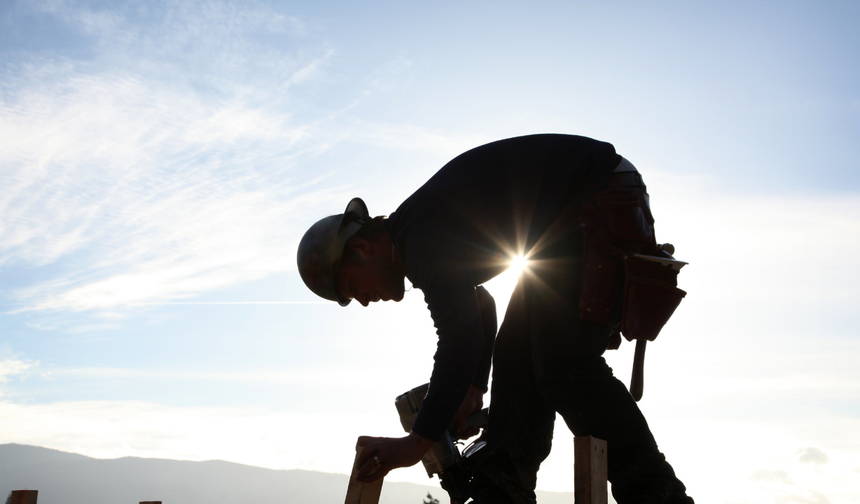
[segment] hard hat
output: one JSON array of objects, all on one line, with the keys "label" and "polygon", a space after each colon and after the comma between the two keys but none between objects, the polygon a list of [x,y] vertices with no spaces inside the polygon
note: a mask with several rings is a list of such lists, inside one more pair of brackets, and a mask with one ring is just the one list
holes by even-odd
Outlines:
[{"label": "hard hat", "polygon": [[302,279],[309,289],[322,298],[337,302],[342,306],[347,306],[351,300],[340,297],[337,292],[337,280],[345,242],[352,236],[366,223],[371,220],[365,203],[359,198],[353,198],[348,204],[343,214],[333,215],[319,220],[305,233],[299,245],[297,256],[298,268]]}]

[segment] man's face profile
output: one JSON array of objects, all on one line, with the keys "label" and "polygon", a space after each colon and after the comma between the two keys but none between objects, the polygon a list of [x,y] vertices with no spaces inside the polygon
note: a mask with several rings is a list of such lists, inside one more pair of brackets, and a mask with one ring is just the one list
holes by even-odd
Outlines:
[{"label": "man's face profile", "polygon": [[393,260],[390,245],[385,247],[380,238],[372,241],[357,239],[346,245],[352,249],[345,252],[337,278],[337,289],[340,296],[346,299],[353,299],[366,307],[372,302],[393,300],[397,302],[402,300],[405,291],[404,282],[404,275],[398,272]]}]

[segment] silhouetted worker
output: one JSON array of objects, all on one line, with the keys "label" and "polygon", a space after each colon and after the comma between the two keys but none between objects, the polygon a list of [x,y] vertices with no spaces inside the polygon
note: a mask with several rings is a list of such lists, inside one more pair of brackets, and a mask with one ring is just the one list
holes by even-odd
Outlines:
[{"label": "silhouetted worker", "polygon": [[[590,435],[608,441],[609,482],[618,503],[693,503],[656,444],[644,418],[625,386],[615,378],[602,356],[610,341],[610,325],[581,320],[579,309],[582,236],[575,218],[581,201],[610,186],[645,187],[636,169],[607,143],[579,136],[542,134],[501,140],[471,150],[450,161],[388,217],[371,218],[363,201],[355,197],[343,213],[323,219],[312,226],[299,244],[298,263],[303,282],[316,294],[345,306],[354,298],[364,306],[377,301],[402,300],[405,278],[422,290],[439,338],[429,390],[410,434],[402,438],[376,438],[361,450],[359,478],[379,479],[394,468],[415,465],[455,418],[463,435],[467,416],[481,409],[492,359],[494,364],[488,442],[478,462],[479,473],[470,488],[476,503],[534,503],[537,470],[550,451],[555,415],[558,411],[575,435]],[[480,285],[506,269],[517,255],[525,255],[530,263],[516,286],[493,348],[496,305]]]}]

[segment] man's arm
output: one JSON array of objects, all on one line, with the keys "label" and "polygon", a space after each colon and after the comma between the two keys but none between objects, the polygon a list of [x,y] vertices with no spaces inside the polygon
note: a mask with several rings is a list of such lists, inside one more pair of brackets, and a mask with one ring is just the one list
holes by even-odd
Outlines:
[{"label": "man's arm", "polygon": [[484,340],[481,317],[474,285],[469,285],[468,280],[434,285],[430,288],[424,288],[425,299],[437,330],[438,339],[429,388],[412,428],[414,432],[434,441],[441,438],[460,409],[476,378],[483,354]]},{"label": "man's arm", "polygon": [[434,442],[413,432],[405,437],[399,438],[389,438],[361,436],[358,441],[358,445],[362,447],[357,464],[360,469],[356,476],[358,480],[365,482],[372,482],[385,476],[393,469],[400,467],[409,467],[419,462],[424,454],[431,448]]},{"label": "man's arm", "polygon": [[457,434],[463,440],[478,434],[479,428],[475,427],[466,430],[466,419],[471,415],[481,410],[483,406],[482,396],[487,392],[487,385],[490,369],[495,337],[497,332],[497,317],[496,306],[493,298],[483,286],[477,286],[476,293],[483,327],[484,343],[481,359],[474,381],[455,417],[457,425]]},{"label": "man's arm", "polygon": [[[383,477],[392,470],[399,467],[408,467],[417,463],[432,446],[434,442],[412,431],[408,436],[401,438],[390,438],[361,436],[358,441],[358,445],[362,447],[358,462],[359,472],[356,477],[360,480],[366,482],[371,482]],[[483,406],[483,401],[482,397],[485,392],[484,388],[472,385],[457,414],[458,434],[464,439],[477,434],[478,427],[466,430],[466,419],[472,414],[481,410]]]},{"label": "man's arm", "polygon": [[[356,477],[362,481],[371,482],[383,477],[393,469],[415,465],[432,446],[434,441],[413,431],[408,436],[401,438],[379,438],[363,436],[359,439],[359,445],[363,447],[359,457],[359,472]],[[487,391],[486,384],[497,326],[496,309],[492,296],[482,287],[478,287],[473,295],[477,297],[477,307],[480,314],[484,342],[480,357],[480,364],[477,374],[473,375],[475,382],[469,388],[454,417],[457,423],[459,435],[465,438],[477,434],[477,428],[466,430],[466,419],[472,414],[481,410],[483,406],[483,394]]]}]

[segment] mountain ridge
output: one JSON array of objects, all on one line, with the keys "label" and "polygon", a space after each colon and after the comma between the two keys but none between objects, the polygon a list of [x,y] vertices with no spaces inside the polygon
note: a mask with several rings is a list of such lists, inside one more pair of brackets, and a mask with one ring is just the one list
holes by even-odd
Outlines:
[{"label": "mountain ridge", "polygon": [[[220,460],[194,461],[132,457],[112,459],[98,459],[79,454],[35,446],[9,443],[0,445],[0,499],[13,490],[30,489],[39,490],[39,504],[134,504],[148,500],[161,500],[164,504],[277,503],[328,504],[344,502],[349,475],[297,469],[283,470],[269,469]],[[429,493],[442,502],[448,502],[447,494],[438,486],[399,482],[385,482],[379,504],[421,504]],[[568,504],[573,502],[572,492],[539,492],[537,500],[543,504]]]}]

